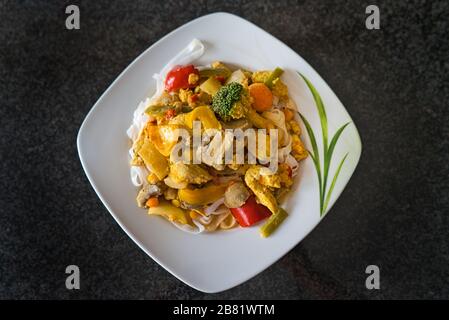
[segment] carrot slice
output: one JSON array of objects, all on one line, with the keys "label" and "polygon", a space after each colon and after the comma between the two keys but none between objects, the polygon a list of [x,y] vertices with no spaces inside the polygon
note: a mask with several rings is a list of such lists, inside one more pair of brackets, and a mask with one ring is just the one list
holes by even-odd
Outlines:
[{"label": "carrot slice", "polygon": [[148,199],[146,203],[146,206],[151,208],[152,207],[157,207],[159,205],[159,201],[157,197],[152,197]]},{"label": "carrot slice", "polygon": [[253,106],[256,111],[261,112],[265,111],[271,108],[273,100],[273,95],[271,91],[265,84],[261,83],[253,83],[248,87],[249,91],[250,94],[254,101]]}]

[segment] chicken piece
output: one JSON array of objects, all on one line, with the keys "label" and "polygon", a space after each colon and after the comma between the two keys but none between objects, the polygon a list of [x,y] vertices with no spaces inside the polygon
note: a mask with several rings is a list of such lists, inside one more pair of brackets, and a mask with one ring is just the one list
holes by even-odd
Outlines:
[{"label": "chicken piece", "polygon": [[281,186],[281,179],[279,175],[278,174],[274,174],[266,175],[261,174],[259,180],[260,183],[266,186],[276,188],[280,188]]},{"label": "chicken piece", "polygon": [[148,184],[142,188],[139,192],[136,199],[137,203],[139,207],[145,207],[145,204],[147,200],[151,197],[153,197],[158,196],[162,194],[162,188],[160,184]]},{"label": "chicken piece", "polygon": [[262,184],[262,182],[266,183],[269,182],[274,185],[275,184],[275,180],[280,179],[279,176],[276,178],[267,178],[266,179],[267,175],[261,179],[263,171],[269,169],[258,165],[254,165],[248,169],[245,175],[245,182],[248,187],[252,190],[256,197],[259,203],[267,207],[272,213],[276,213],[278,210],[278,205],[276,199],[273,194],[269,186]]},{"label": "chicken piece", "polygon": [[204,169],[200,166],[195,164],[185,164],[181,162],[170,164],[170,170],[169,177],[176,183],[202,184],[212,180],[213,177]]}]

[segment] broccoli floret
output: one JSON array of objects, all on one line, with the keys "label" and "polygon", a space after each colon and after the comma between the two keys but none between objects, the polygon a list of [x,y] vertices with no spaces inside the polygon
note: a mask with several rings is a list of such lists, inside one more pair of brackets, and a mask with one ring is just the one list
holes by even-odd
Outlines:
[{"label": "broccoli floret", "polygon": [[212,105],[212,110],[220,116],[223,121],[228,121],[232,119],[238,119],[243,117],[247,108],[250,103],[250,99],[248,93],[242,85],[236,82],[232,82],[220,88],[217,93],[213,96]]}]

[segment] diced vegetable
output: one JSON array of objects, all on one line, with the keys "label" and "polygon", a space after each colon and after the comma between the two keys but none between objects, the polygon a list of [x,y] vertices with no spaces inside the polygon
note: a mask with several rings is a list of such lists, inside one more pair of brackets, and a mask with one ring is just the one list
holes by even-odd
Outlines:
[{"label": "diced vegetable", "polygon": [[234,71],[227,80],[225,84],[229,84],[233,82],[236,82],[240,84],[247,84],[247,78],[243,71],[239,69],[235,71]]},{"label": "diced vegetable", "polygon": [[225,68],[213,68],[209,69],[204,69],[200,71],[199,72],[199,76],[202,77],[206,78],[211,77],[222,77],[226,78],[230,76],[231,74],[230,70]]},{"label": "diced vegetable", "polygon": [[253,83],[248,87],[249,91],[249,93],[253,99],[253,106],[256,111],[261,112],[265,111],[271,108],[273,103],[273,95],[271,91],[265,84],[261,83]]},{"label": "diced vegetable", "polygon": [[249,121],[256,127],[262,129],[271,130],[269,129],[274,129],[275,127],[271,120],[265,118],[260,115],[252,108],[248,108],[246,115]]},{"label": "diced vegetable", "polygon": [[194,87],[194,84],[189,83],[189,74],[199,74],[198,70],[192,65],[188,65],[186,66],[176,66],[170,71],[168,73],[165,80],[165,89],[170,92],[176,91],[182,88],[182,89]]},{"label": "diced vegetable", "polygon": [[175,206],[168,201],[162,200],[159,205],[154,207],[150,207],[147,214],[154,215],[158,215],[162,216],[166,218],[170,221],[174,221],[183,224],[191,224],[191,220],[188,212],[182,209]]},{"label": "diced vegetable", "polygon": [[222,76],[218,76],[214,78],[217,79],[222,85],[225,84],[226,80],[226,78]]},{"label": "diced vegetable", "polygon": [[260,228],[260,233],[262,237],[267,237],[271,235],[279,226],[285,219],[288,215],[286,211],[282,208],[279,208],[279,210],[269,218],[265,224]]},{"label": "diced vegetable", "polygon": [[199,98],[199,94],[195,94],[191,95],[188,99],[188,103],[191,104],[197,102]]},{"label": "diced vegetable", "polygon": [[219,89],[220,89],[222,85],[221,84],[216,78],[212,77],[210,77],[210,78],[200,85],[200,89],[205,92],[212,96],[214,96]]},{"label": "diced vegetable", "polygon": [[173,118],[175,115],[176,117],[176,110],[174,109],[170,109],[165,112],[165,117],[167,120]]},{"label": "diced vegetable", "polygon": [[264,206],[257,203],[254,196],[250,196],[247,200],[244,205],[239,208],[231,208],[230,210],[232,214],[239,224],[240,226],[244,227],[248,227],[270,216],[271,214],[270,210]]},{"label": "diced vegetable", "polygon": [[247,110],[251,108],[251,100],[247,89],[241,84],[237,82],[231,82],[221,87],[219,91],[213,96],[212,104],[212,108],[216,114],[218,114],[222,120],[226,122],[235,119],[239,119],[245,117]]},{"label": "diced vegetable", "polygon": [[285,108],[283,110],[285,117],[285,121],[289,121],[293,119],[294,115],[293,111],[289,110],[291,109]]},{"label": "diced vegetable", "polygon": [[242,119],[233,120],[223,123],[223,128],[226,129],[231,129],[235,130],[238,129],[245,130],[251,127],[251,123],[246,119],[244,118],[240,118]]},{"label": "diced vegetable", "polygon": [[139,207],[144,207],[144,206],[149,198],[159,196],[162,192],[161,188],[159,185],[155,184],[147,184],[140,190],[136,198],[136,201]]},{"label": "diced vegetable", "polygon": [[165,115],[167,111],[176,109],[173,106],[169,105],[165,106],[155,105],[150,105],[145,111],[145,112],[147,115],[155,117]]},{"label": "diced vegetable", "polygon": [[182,189],[178,191],[178,196],[179,200],[187,203],[191,205],[205,205],[213,202],[217,200],[222,197],[228,185],[211,185],[203,188],[195,189]]},{"label": "diced vegetable", "polygon": [[265,85],[269,87],[271,89],[273,85],[273,82],[275,79],[280,77],[284,71],[281,68],[277,67],[271,72],[271,73],[268,78],[265,82]]},{"label": "diced vegetable", "polygon": [[161,180],[166,176],[167,176],[169,171],[168,160],[160,153],[149,139],[145,139],[144,143],[138,152],[139,156],[143,159],[144,162],[157,177]]},{"label": "diced vegetable", "polygon": [[146,206],[150,208],[153,207],[155,207],[159,205],[159,201],[157,197],[153,197],[149,198],[146,202]]},{"label": "diced vegetable", "polygon": [[181,126],[177,125],[169,124],[167,125],[147,126],[146,130],[148,135],[149,140],[151,141],[154,146],[163,156],[168,157],[173,147],[177,144],[178,140],[178,136],[177,129]]},{"label": "diced vegetable", "polygon": [[219,121],[217,119],[213,111],[207,106],[200,106],[192,110],[190,113],[186,114],[186,124],[191,130],[193,127],[193,121],[197,120],[200,121],[204,129],[221,129],[221,125]]}]

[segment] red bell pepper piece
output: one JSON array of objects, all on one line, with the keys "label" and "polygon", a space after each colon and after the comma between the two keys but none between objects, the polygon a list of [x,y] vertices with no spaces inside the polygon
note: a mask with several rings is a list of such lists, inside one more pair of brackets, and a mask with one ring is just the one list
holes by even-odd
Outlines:
[{"label": "red bell pepper piece", "polygon": [[165,114],[165,118],[168,120],[176,116],[176,110],[174,109],[168,109]]},{"label": "red bell pepper piece", "polygon": [[194,87],[194,85],[189,85],[188,79],[190,74],[199,74],[199,71],[192,65],[188,65],[184,66],[176,66],[170,71],[168,73],[165,80],[165,89],[170,92],[175,91],[180,89],[184,89]]},{"label": "red bell pepper piece", "polygon": [[266,207],[262,205],[257,203],[254,196],[250,196],[247,200],[241,207],[237,208],[229,208],[232,214],[239,224],[240,226],[244,227],[248,227],[270,216],[271,214],[270,210]]}]

